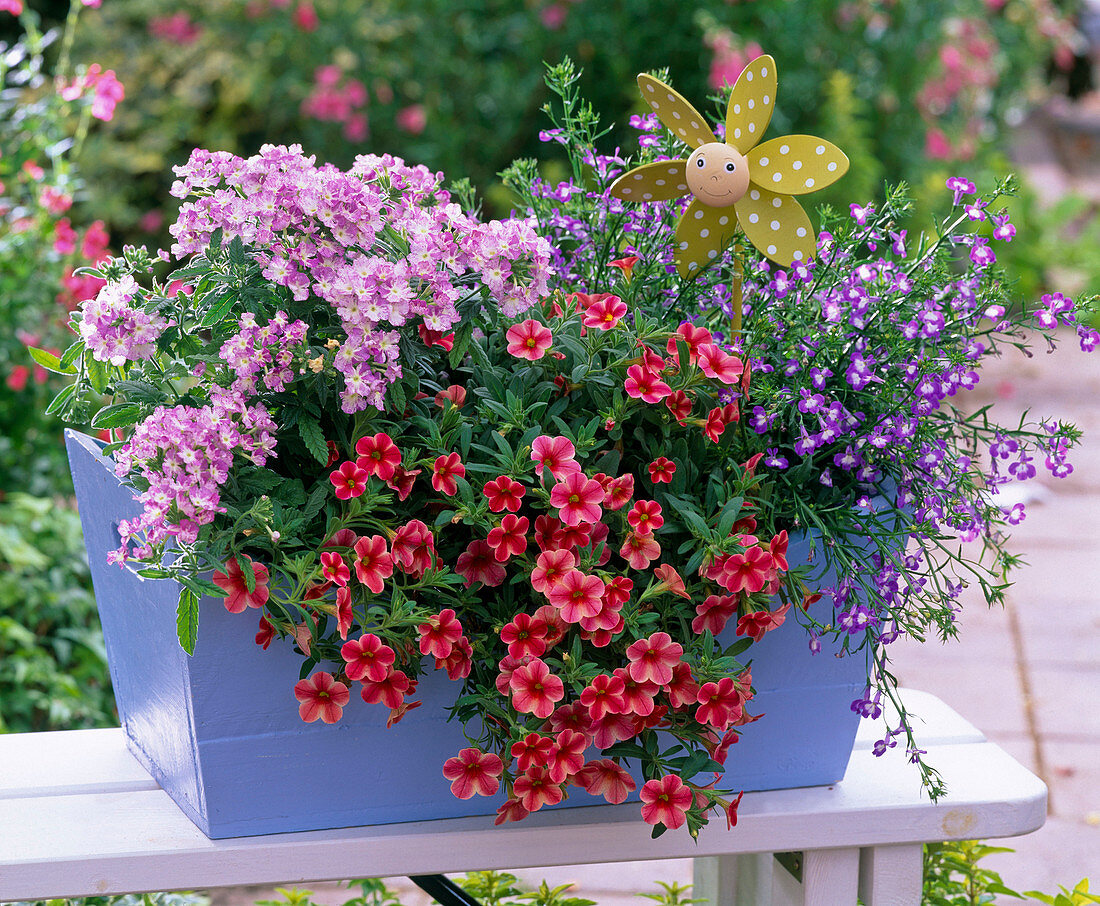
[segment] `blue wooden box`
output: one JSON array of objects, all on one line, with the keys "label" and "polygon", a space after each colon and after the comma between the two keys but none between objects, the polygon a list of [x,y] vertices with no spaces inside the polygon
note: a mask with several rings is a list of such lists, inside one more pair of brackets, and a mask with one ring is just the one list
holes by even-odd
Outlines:
[{"label": "blue wooden box", "polygon": [[[461,689],[440,671],[425,677],[417,692],[423,703],[394,727],[386,729],[387,709],[366,703],[354,692],[339,724],[302,723],[293,693],[301,662],[288,642],[276,642],[265,652],[254,643],[259,613],[229,614],[219,599],[203,599],[195,655],[189,658],[178,646],[175,622],[178,586],[172,581],[143,579],[130,569],[106,564],[106,552],[118,547],[117,524],[141,511],[129,488],[119,481],[94,438],[66,431],[66,439],[120,718],[132,752],[198,827],[211,838],[494,814],[504,797],[456,800],[441,772],[443,762],[467,744],[458,723],[446,721],[446,710]],[[837,658],[827,645],[816,657],[809,652],[806,635],[792,618],[753,647],[755,698],[749,710],[767,717],[749,726],[731,751],[722,787],[752,791],[827,784],[839,780],[845,772],[859,718],[849,707],[866,685],[866,665],[862,655]],[[603,802],[575,788],[561,808]]]}]

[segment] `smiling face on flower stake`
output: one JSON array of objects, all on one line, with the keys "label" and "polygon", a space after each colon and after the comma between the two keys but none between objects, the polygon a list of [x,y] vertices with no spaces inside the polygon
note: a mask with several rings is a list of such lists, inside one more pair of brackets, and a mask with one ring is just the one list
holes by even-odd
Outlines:
[{"label": "smiling face on flower stake", "polygon": [[769,258],[784,267],[813,256],[816,246],[813,228],[803,208],[793,196],[807,194],[832,184],[848,170],[848,159],[834,144],[811,135],[791,135],[759,143],[771,119],[777,88],[776,66],[772,57],[764,55],[750,62],[733,86],[727,109],[724,141],[719,141],[695,108],[665,83],[642,73],[637,79],[642,95],[664,125],[693,150],[689,158],[644,164],[620,176],[609,190],[614,197],[633,202],[668,201],[689,194],[693,197],[676,228],[677,268],[682,277],[690,277],[718,257],[740,228],[747,240]]}]

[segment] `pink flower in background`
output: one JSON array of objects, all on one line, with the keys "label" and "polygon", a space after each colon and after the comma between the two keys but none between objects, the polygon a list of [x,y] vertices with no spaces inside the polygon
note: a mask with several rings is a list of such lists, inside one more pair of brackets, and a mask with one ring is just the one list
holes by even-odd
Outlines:
[{"label": "pink flower in background", "polygon": [[539,14],[542,24],[547,28],[553,30],[557,30],[563,25],[567,15],[567,9],[561,4],[557,3],[553,3],[541,9]]},{"label": "pink flower in background", "polygon": [[189,45],[198,39],[202,33],[202,28],[193,22],[186,12],[181,11],[167,16],[152,17],[149,21],[147,29],[150,35],[163,40],[182,45]]},{"label": "pink flower in background", "polygon": [[22,0],[0,0],[0,12],[7,12],[17,16],[23,12],[23,4]]},{"label": "pink flower in background", "polygon": [[103,121],[112,120],[117,103],[124,98],[124,89],[112,70],[103,70],[99,64],[91,64],[84,75],[61,89],[60,94],[64,100],[73,101],[87,94],[89,90],[93,93],[92,104],[92,116]]},{"label": "pink flower in background", "polygon": [[427,123],[427,116],[422,104],[412,104],[403,108],[396,114],[395,121],[398,127],[404,131],[414,135],[419,135],[425,130]]},{"label": "pink flower in background", "polygon": [[82,4],[86,7],[96,8],[100,8],[103,0],[81,0]]},{"label": "pink flower in background", "polygon": [[314,32],[320,23],[315,9],[312,4],[306,0],[306,2],[300,2],[296,7],[292,15],[292,21],[301,30],[307,32]]},{"label": "pink flower in background", "polygon": [[708,77],[710,87],[717,90],[727,85],[733,85],[747,64],[763,54],[762,48],[755,42],[750,42],[741,47],[737,46],[735,35],[727,29],[718,29],[710,33],[704,38],[704,42],[711,50],[713,54]]}]

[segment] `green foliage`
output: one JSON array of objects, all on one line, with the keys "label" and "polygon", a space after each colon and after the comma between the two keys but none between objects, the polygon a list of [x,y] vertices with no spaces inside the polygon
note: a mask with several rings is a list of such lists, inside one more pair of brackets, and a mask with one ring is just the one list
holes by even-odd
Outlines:
[{"label": "green foliage", "polygon": [[109,896],[96,896],[80,898],[62,898],[34,901],[17,901],[6,906],[209,906],[210,900],[207,896],[184,892],[174,893],[152,893]]},{"label": "green foliage", "polygon": [[[739,4],[710,0],[686,7],[678,0],[596,3],[423,0],[417,2],[322,0],[278,7],[264,0],[187,0],[169,7],[161,0],[119,0],[100,9],[85,43],[86,54],[118,72],[128,95],[109,131],[92,140],[87,161],[96,174],[95,208],[132,238],[142,216],[167,204],[167,166],[182,163],[193,145],[250,154],[263,142],[297,142],[342,167],[361,151],[390,152],[472,180],[485,191],[498,171],[516,158],[546,156],[537,139],[546,92],[540,63],[572,56],[586,68],[580,90],[617,126],[611,140],[625,142],[627,116],[642,109],[634,83],[636,73],[667,66],[682,93],[703,110],[705,98],[755,45],[776,57],[785,101],[774,122],[779,131],[826,135],[822,123],[843,120],[853,102],[864,120],[870,155],[891,178],[919,185],[930,166],[924,151],[929,130],[945,135],[948,159],[980,159],[1005,137],[1004,115],[1041,81],[1051,46],[1067,40],[1068,26],[1031,0],[1015,0],[993,14],[981,0],[930,0],[926,3],[890,4],[811,0]],[[366,95],[363,104],[316,104],[320,67],[342,86],[354,81]],[[848,80],[850,97],[838,93],[837,72]],[[366,117],[370,133],[363,137],[355,117]],[[178,19],[175,33],[165,26],[171,11]],[[853,192],[847,200],[870,200]]]},{"label": "green foliage", "polygon": [[[25,12],[19,21],[27,32],[11,45],[0,41],[0,311],[0,323],[9,329],[0,332],[0,490],[19,489],[44,496],[71,488],[61,436],[61,422],[42,412],[62,384],[28,354],[28,346],[38,346],[54,355],[66,341],[68,309],[97,289],[101,282],[73,277],[73,268],[98,258],[108,241],[101,223],[82,230],[69,209],[84,190],[74,162],[91,123],[91,98],[62,98],[48,71],[45,56],[53,51],[60,36],[57,32],[40,33],[33,13]],[[54,66],[59,84],[76,74],[76,68],[63,63]]]},{"label": "green foliage", "polygon": [[87,568],[79,520],[75,512],[50,500],[13,493],[0,503],[0,732],[18,732],[116,725],[105,654]]}]

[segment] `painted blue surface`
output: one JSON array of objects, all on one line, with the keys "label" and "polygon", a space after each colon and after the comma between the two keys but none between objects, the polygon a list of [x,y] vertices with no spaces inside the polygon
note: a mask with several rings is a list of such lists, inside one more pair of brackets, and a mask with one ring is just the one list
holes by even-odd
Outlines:
[{"label": "painted blue surface", "polygon": [[[121,484],[94,439],[72,432],[65,433],[120,717],[132,751],[182,809],[210,838],[494,814],[504,797],[456,800],[440,770],[444,761],[467,744],[458,723],[446,723],[446,710],[461,688],[437,671],[423,678],[417,693],[423,703],[395,727],[386,729],[387,709],[365,703],[354,692],[340,724],[303,724],[292,692],[302,663],[287,641],[263,651],[254,642],[259,612],[229,615],[220,600],[203,599],[195,655],[190,658],[177,646],[175,620],[178,591],[175,582],[143,579],[128,569],[106,564],[106,553],[118,546],[116,524],[140,512],[129,488]],[[731,750],[723,788],[758,790],[829,784],[843,777],[859,718],[849,707],[865,686],[866,666],[862,656],[838,658],[827,648],[815,657],[809,653],[805,632],[791,619],[752,648],[755,697],[748,710],[768,716],[745,728],[741,739]],[[560,809],[603,802],[575,789]]]}]

